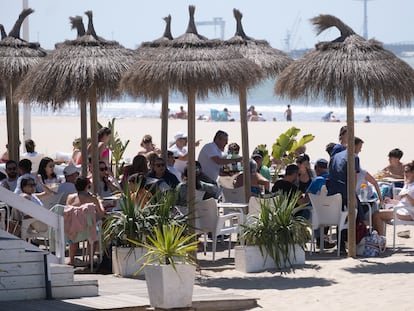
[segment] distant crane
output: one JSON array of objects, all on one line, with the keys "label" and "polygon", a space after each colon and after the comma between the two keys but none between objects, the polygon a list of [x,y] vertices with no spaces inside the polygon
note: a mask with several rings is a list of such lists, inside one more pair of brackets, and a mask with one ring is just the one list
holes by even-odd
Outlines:
[{"label": "distant crane", "polygon": [[214,26],[214,34],[216,37],[216,32],[217,28],[215,27],[220,27],[220,39],[223,40],[224,40],[225,27],[225,21],[220,17],[214,17],[212,21],[201,21],[195,22],[196,26]]},{"label": "distant crane", "polygon": [[301,21],[300,14],[301,13],[298,13],[292,26],[290,29],[291,30],[287,30],[285,40],[284,38],[285,46],[285,50],[287,53],[291,52],[291,50],[296,48],[294,43],[296,43],[295,41],[297,32]]},{"label": "distant crane", "polygon": [[367,40],[368,40],[368,19],[367,6],[367,2],[373,0],[355,0],[358,1],[363,1],[364,16],[363,23],[363,38]]}]

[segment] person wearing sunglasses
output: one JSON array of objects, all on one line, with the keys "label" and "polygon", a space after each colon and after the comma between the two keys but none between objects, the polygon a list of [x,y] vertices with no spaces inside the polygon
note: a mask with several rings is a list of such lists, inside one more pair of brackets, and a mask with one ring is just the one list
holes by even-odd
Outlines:
[{"label": "person wearing sunglasses", "polygon": [[[46,191],[39,193],[35,193],[36,185],[35,179],[29,176],[21,177],[20,184],[21,191],[20,196],[30,201],[43,208],[44,206],[41,200],[53,194],[48,188]],[[11,215],[11,232],[12,232],[19,236],[19,230],[16,230],[16,226],[19,227],[23,218],[31,217],[24,214],[17,209],[13,209]],[[47,230],[47,225],[39,221],[30,224],[31,228],[26,228],[27,231],[33,229],[39,232],[43,232]]]},{"label": "person wearing sunglasses", "polygon": [[[167,169],[165,160],[162,158],[158,157],[154,162],[153,169],[149,172],[148,177],[152,178],[157,179],[157,184],[158,184],[161,191],[166,190],[170,188],[176,188],[176,187],[179,183],[179,181],[176,176]],[[164,186],[163,187],[164,184],[168,185],[168,187]]]},{"label": "person wearing sunglasses", "polygon": [[151,134],[150,136],[149,134],[143,136],[140,146],[143,148],[139,151],[138,150],[138,155],[142,155],[148,158],[148,155],[154,152],[158,155],[162,154],[161,153],[161,150],[153,143]]},{"label": "person wearing sunglasses", "polygon": [[113,192],[121,190],[119,185],[110,173],[109,169],[105,162],[103,161],[99,161],[99,173],[100,177],[99,184],[99,188],[98,193],[101,198],[111,196]]},{"label": "person wearing sunglasses", "polygon": [[17,169],[17,163],[13,160],[8,160],[5,166],[7,177],[7,178],[3,180],[2,179],[1,186],[11,191],[14,191],[17,185],[18,174]]}]

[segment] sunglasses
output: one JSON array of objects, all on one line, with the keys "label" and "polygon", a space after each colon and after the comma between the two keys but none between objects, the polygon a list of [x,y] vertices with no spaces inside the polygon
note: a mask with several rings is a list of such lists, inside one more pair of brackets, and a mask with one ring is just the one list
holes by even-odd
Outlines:
[{"label": "sunglasses", "polygon": [[35,183],[30,183],[26,184],[26,186],[33,187],[35,187]]},{"label": "sunglasses", "polygon": [[10,167],[6,168],[6,170],[14,171],[17,170],[17,167]]},{"label": "sunglasses", "polygon": [[144,140],[143,143],[151,143],[153,141],[151,140]]},{"label": "sunglasses", "polygon": [[163,163],[158,163],[154,165],[157,167],[165,167],[165,164]]},{"label": "sunglasses", "polygon": [[107,171],[108,169],[108,167],[102,167],[98,169],[103,172],[103,171]]}]

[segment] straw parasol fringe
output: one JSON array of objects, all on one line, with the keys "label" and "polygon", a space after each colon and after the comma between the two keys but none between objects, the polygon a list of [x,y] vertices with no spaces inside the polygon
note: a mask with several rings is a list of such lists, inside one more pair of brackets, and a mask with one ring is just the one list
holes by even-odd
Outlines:
[{"label": "straw parasol fringe", "polygon": [[[235,9],[234,8],[233,13],[236,20],[236,32],[234,36],[225,42],[225,45],[239,53],[244,57],[258,65],[263,73],[263,78],[275,77],[293,61],[287,54],[279,50],[272,48],[267,41],[254,39],[246,35],[241,21],[243,16],[239,10]],[[240,118],[242,137],[242,143],[243,165],[244,169],[243,180],[245,187],[245,200],[248,201],[251,194],[250,179],[250,169],[249,160],[250,156],[248,138],[247,105],[246,101],[241,100],[246,98],[245,94],[243,94],[239,93],[240,107]],[[247,90],[241,90],[245,93]]]},{"label": "straw parasol fringe", "polygon": [[[86,102],[90,101],[90,115],[92,160],[93,166],[93,180],[99,180],[97,141],[97,119],[96,108],[97,102],[115,98],[119,96],[118,84],[123,72],[127,70],[134,59],[134,51],[123,48],[118,42],[106,40],[96,35],[93,23],[93,16],[91,11],[85,12],[89,20],[86,33],[80,16],[69,18],[73,29],[77,28],[77,39],[65,41],[55,45],[56,49],[39,64],[28,73],[18,90],[18,94],[25,103],[35,101],[43,107],[51,107],[55,110],[60,109],[71,100],[75,100],[80,103],[81,113],[82,161],[83,165],[82,172],[86,174],[87,159],[86,142]],[[94,192],[98,193],[98,183],[94,183]],[[42,84],[42,88],[37,87]]]},{"label": "straw parasol fringe", "polygon": [[[163,18],[166,24],[163,36],[155,40],[148,42],[143,42],[139,48],[136,51],[138,58],[144,57],[145,54],[147,58],[148,56],[154,54],[158,54],[162,51],[159,50],[162,49],[164,42],[174,40],[171,31],[171,15],[167,15],[169,16]],[[167,160],[168,138],[168,121],[169,117],[168,106],[169,101],[168,98],[168,88],[166,85],[161,92],[161,100],[162,104],[161,113],[162,122],[161,127],[161,145],[162,157]]]},{"label": "straw parasol fringe", "polygon": [[14,94],[15,89],[29,69],[38,63],[41,57],[46,56],[46,52],[40,48],[40,44],[28,42],[20,38],[20,29],[24,19],[34,11],[29,8],[22,11],[9,34],[7,36],[3,26],[1,33],[2,39],[0,42],[0,94],[6,97],[7,124],[9,157],[12,159],[19,159],[19,149],[20,145],[19,132],[19,111],[18,102]]},{"label": "straw parasol fringe", "polygon": [[[381,43],[375,40],[366,40],[358,35],[350,28],[337,18],[331,15],[319,15],[311,20],[319,33],[331,27],[337,27],[342,35],[331,42],[322,42],[317,44],[314,50],[306,54],[300,59],[294,62],[283,71],[275,86],[275,92],[280,95],[295,99],[303,97],[310,99],[324,99],[329,105],[338,101],[346,103],[347,109],[348,154],[347,159],[347,205],[350,219],[354,219],[356,202],[355,189],[354,134],[354,104],[356,95],[368,106],[372,105],[376,108],[381,108],[391,104],[401,107],[410,107],[411,101],[414,96],[414,70],[407,64],[390,52],[384,49]],[[352,257],[356,255],[355,232],[355,222],[350,221],[348,233],[349,251],[348,255]]]},{"label": "straw parasol fringe", "polygon": [[[306,54],[303,58],[296,61],[283,72],[275,88],[275,93],[295,99],[305,96],[311,99],[323,99],[329,104],[336,103],[338,99],[344,100],[348,90],[351,88],[355,90],[357,96],[368,106],[372,105],[376,108],[382,108],[394,103],[399,107],[410,107],[411,99],[414,95],[414,79],[412,75],[413,69],[406,63],[390,52],[384,49],[382,43],[372,39],[367,41],[355,33],[347,26],[338,19],[329,15],[321,15],[311,20],[316,24],[318,33],[330,27],[337,27],[341,33],[340,37],[331,42],[321,42],[317,44],[314,50]],[[390,78],[389,72],[393,72]]]}]

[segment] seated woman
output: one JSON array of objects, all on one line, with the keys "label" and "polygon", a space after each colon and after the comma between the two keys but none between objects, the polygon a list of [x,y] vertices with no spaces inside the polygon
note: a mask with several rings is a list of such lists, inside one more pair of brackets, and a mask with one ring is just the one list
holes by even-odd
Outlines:
[{"label": "seated woman", "polygon": [[[259,173],[257,171],[257,163],[252,159],[249,160],[250,168],[250,173],[251,191],[251,195],[254,196],[258,196],[262,194],[262,189],[264,189],[264,192],[268,194],[270,186],[270,181],[268,180]],[[243,181],[243,172],[236,177],[234,185],[234,188],[237,188],[243,186],[244,182]]]},{"label": "seated woman", "polygon": [[54,171],[55,165],[54,161],[52,158],[48,157],[43,157],[45,158],[42,158],[39,164],[38,173],[40,176],[42,183],[46,184],[48,186],[54,186],[57,184],[61,183],[61,179],[58,178]]},{"label": "seated woman", "polygon": [[128,181],[129,188],[130,192],[130,198],[133,200],[142,207],[148,203],[151,200],[152,196],[151,192],[145,189],[146,183],[146,178],[144,174],[142,173],[136,173],[129,176]]},{"label": "seated woman", "polygon": [[[397,217],[402,220],[414,220],[414,161],[413,161],[405,165],[404,172],[404,185],[400,193],[396,198],[392,199],[388,197],[383,200],[387,204],[397,205],[398,204],[402,204],[408,208],[398,209]],[[376,231],[381,235],[385,235],[385,226],[386,222],[394,218],[394,213],[393,208],[389,209],[383,209],[373,215],[373,226]]]},{"label": "seated woman", "polygon": [[315,175],[310,167],[310,159],[308,155],[304,153],[298,156],[296,160],[296,163],[299,168],[298,179],[298,186],[299,190],[303,193],[306,193],[306,191]]},{"label": "seated woman", "polygon": [[154,152],[159,156],[161,154],[161,150],[152,142],[152,136],[148,134],[143,137],[140,145],[142,148],[139,152],[138,150],[138,155],[142,155],[148,158],[148,155]]},{"label": "seated woman", "polygon": [[[35,189],[36,185],[35,181],[31,176],[26,176],[21,179],[20,185],[22,193],[19,195],[42,207],[44,207],[41,199],[45,198],[53,193],[46,187],[44,192],[40,193],[35,193]],[[23,218],[30,218],[30,216],[24,214],[17,209],[13,209],[11,215],[11,227],[10,232],[20,237],[20,233],[18,229]],[[31,224],[31,228],[39,232],[46,231],[48,226],[39,221],[37,221]]]},{"label": "seated woman", "polygon": [[132,164],[124,167],[123,173],[120,177],[121,182],[120,183],[122,188],[124,189],[124,188],[127,183],[129,176],[130,176],[137,173],[142,173],[147,176],[148,170],[148,163],[147,158],[143,155],[136,155],[133,159]]}]

